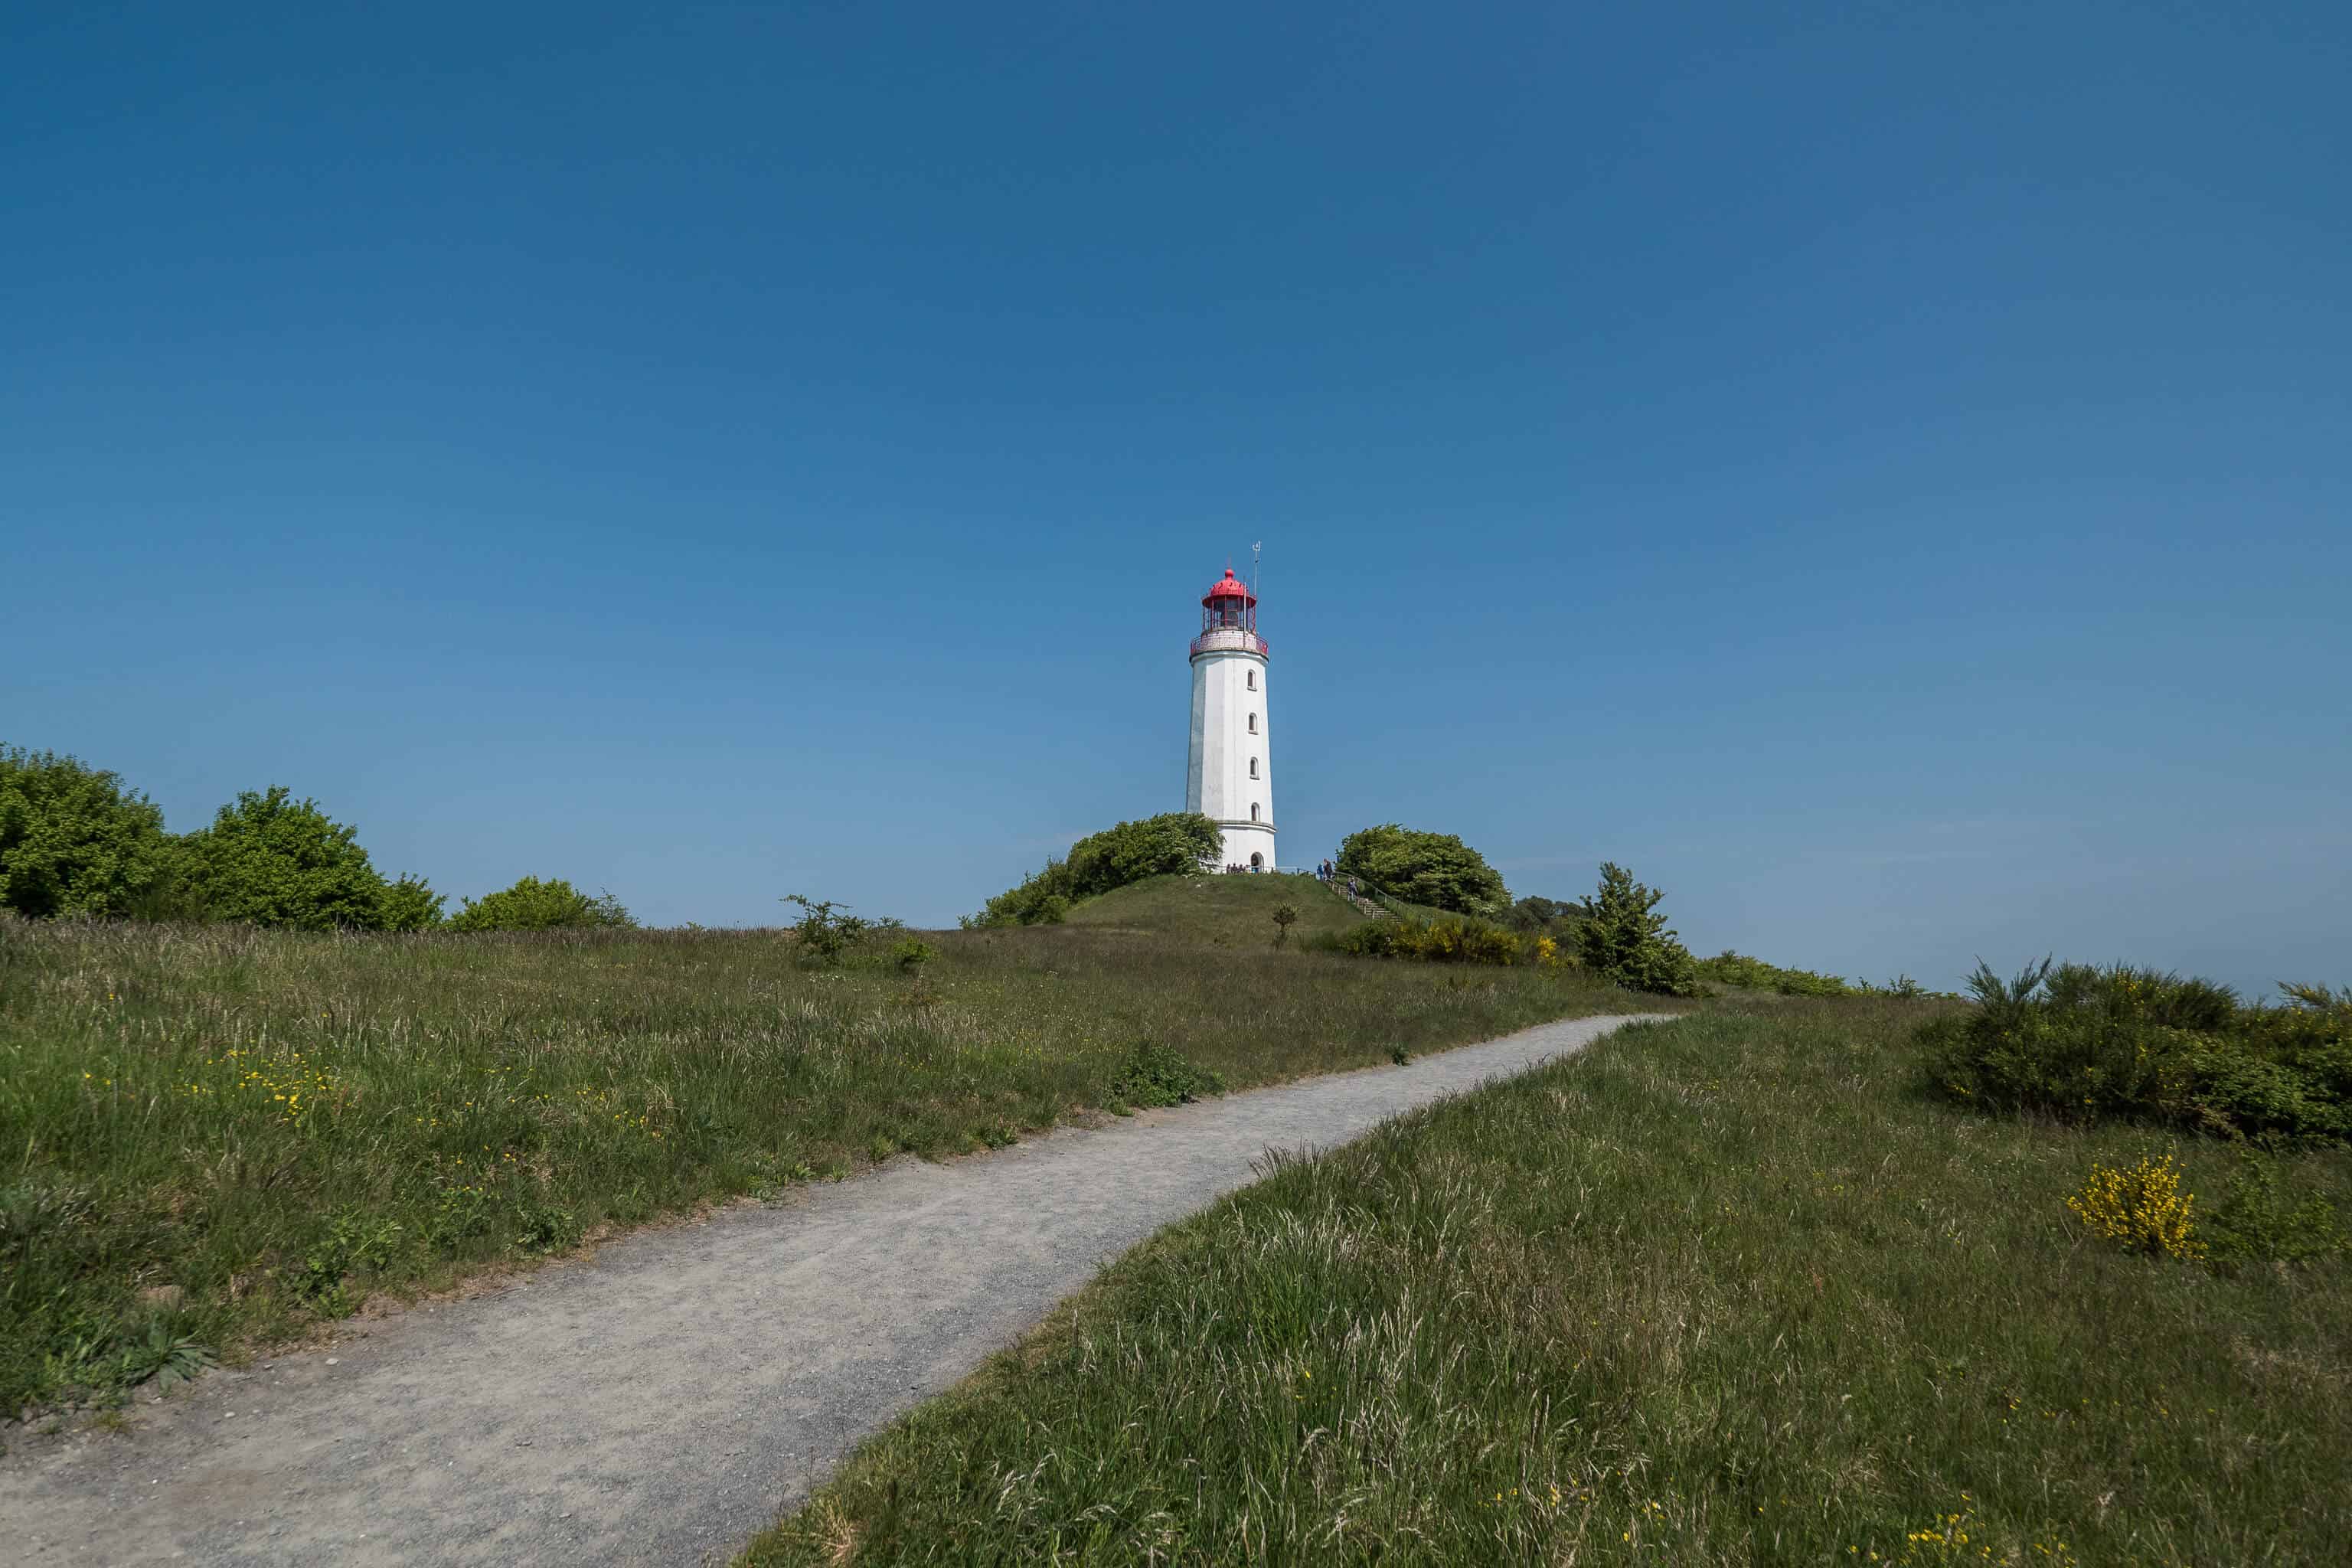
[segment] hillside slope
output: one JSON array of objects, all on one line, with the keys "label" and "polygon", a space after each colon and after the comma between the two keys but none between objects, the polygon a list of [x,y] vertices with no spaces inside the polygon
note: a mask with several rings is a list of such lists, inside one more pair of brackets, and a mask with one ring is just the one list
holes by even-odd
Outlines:
[{"label": "hillside slope", "polygon": [[1181,875],[1153,878],[1085,901],[1072,909],[1066,923],[1107,931],[1126,931],[1166,937],[1187,943],[1216,945],[1271,945],[1276,930],[1271,917],[1277,907],[1287,903],[1299,912],[1289,936],[1294,943],[1312,935],[1344,931],[1365,918],[1344,898],[1312,877],[1280,875]]}]

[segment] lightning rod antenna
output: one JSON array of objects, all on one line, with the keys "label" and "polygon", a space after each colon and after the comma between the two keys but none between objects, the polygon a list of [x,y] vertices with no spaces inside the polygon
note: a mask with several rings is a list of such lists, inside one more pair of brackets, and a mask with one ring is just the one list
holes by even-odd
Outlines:
[{"label": "lightning rod antenna", "polygon": [[1250,595],[1252,601],[1249,616],[1251,636],[1255,638],[1255,602],[1258,596],[1258,586],[1260,576],[1260,557],[1263,546],[1261,542],[1255,542],[1253,545],[1253,564]]}]

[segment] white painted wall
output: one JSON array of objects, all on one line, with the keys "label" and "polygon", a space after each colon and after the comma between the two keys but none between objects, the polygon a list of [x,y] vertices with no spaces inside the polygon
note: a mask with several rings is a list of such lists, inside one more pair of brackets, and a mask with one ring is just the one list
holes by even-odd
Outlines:
[{"label": "white painted wall", "polygon": [[[1192,656],[1192,728],[1186,807],[1215,819],[1224,834],[1223,863],[1247,865],[1253,854],[1261,855],[1269,868],[1276,863],[1271,784],[1270,726],[1267,700],[1267,659],[1245,633],[1228,632],[1205,635],[1203,649]],[[1256,777],[1251,777],[1251,760],[1256,760]]]}]

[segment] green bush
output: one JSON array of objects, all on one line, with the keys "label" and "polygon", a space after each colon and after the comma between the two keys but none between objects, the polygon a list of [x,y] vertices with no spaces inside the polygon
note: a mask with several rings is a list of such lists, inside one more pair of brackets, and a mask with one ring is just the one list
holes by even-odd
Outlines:
[{"label": "green bush", "polygon": [[411,878],[389,883],[373,866],[352,826],[333,822],[310,799],[294,800],[285,786],[273,786],[265,794],[247,791],[219,810],[212,825],[181,838],[178,867],[191,900],[209,917],[261,926],[310,931],[414,929],[394,922],[415,921],[426,907],[437,912],[439,901],[422,882]]},{"label": "green bush", "polygon": [[804,913],[793,928],[804,958],[822,964],[837,964],[850,945],[863,942],[868,931],[867,922],[832,900],[817,900],[796,893],[779,900],[798,905]]},{"label": "green bush", "polygon": [[1171,1047],[1159,1044],[1139,1044],[1115,1073],[1108,1090],[1108,1103],[1115,1107],[1168,1107],[1225,1092],[1225,1085],[1219,1074],[1199,1068]]},{"label": "green bush", "polygon": [[1219,854],[1223,837],[1213,820],[1197,813],[1171,813],[1121,824],[1075,842],[1066,858],[1052,860],[1016,887],[989,900],[982,913],[965,922],[974,927],[1060,923],[1074,903],[1158,875],[1194,871],[1202,861]]},{"label": "green bush", "polygon": [[2313,1192],[2294,1202],[2281,1193],[2275,1161],[2246,1152],[2222,1201],[2211,1210],[2199,1227],[2207,1239],[2209,1261],[2224,1272],[2240,1262],[2301,1262],[2352,1248],[2352,1238],[2338,1221],[2334,1205],[2324,1194]]},{"label": "green bush", "polygon": [[383,930],[395,931],[431,930],[442,924],[445,896],[434,892],[421,879],[404,873],[386,889],[383,902],[384,913]]},{"label": "green bush", "polygon": [[525,876],[506,889],[463,901],[461,911],[448,921],[449,930],[466,932],[530,931],[558,929],[632,929],[637,923],[609,891],[593,899],[564,879]]},{"label": "green bush", "polygon": [[169,880],[173,871],[173,844],[164,831],[162,810],[110,772],[90,768],[71,756],[0,746],[0,907],[31,917],[128,915]]},{"label": "green bush", "polygon": [[1612,863],[1604,863],[1597,891],[1583,901],[1584,919],[1575,928],[1577,955],[1585,968],[1629,989],[1677,996],[1693,995],[1699,990],[1695,960],[1656,909],[1664,895],[1634,880],[1627,870]]},{"label": "green bush", "polygon": [[1351,929],[1336,939],[1339,950],[1361,956],[1403,958],[1427,962],[1504,965],[1519,963],[1531,950],[1516,933],[1490,922],[1454,916],[1423,922],[1390,920],[1370,921]]},{"label": "green bush", "polygon": [[1698,961],[1694,968],[1698,979],[1706,984],[1797,996],[1842,997],[1863,994],[1838,976],[1775,965],[1727,950],[1717,956]]},{"label": "green bush", "polygon": [[1511,928],[1524,934],[1559,934],[1570,931],[1585,917],[1580,902],[1558,900],[1539,896],[1521,897],[1512,904],[1505,918]]},{"label": "green bush", "polygon": [[1454,836],[1405,829],[1393,823],[1360,830],[1343,840],[1335,864],[1341,877],[1356,876],[1363,884],[1391,898],[1449,912],[1487,918],[1500,917],[1512,907],[1503,879],[1476,851]]},{"label": "green bush", "polygon": [[1923,1029],[1937,1085],[1953,1096],[1999,1109],[2032,1109],[2078,1121],[2136,1117],[2228,1134],[2341,1140],[2352,1135],[2352,995],[2310,986],[2285,986],[2288,1006],[2244,1006],[2226,986],[2130,965],[2052,965],[2046,959],[2006,983],[1982,963],[1969,984],[1978,1005],[1974,1011],[1933,1021]]}]

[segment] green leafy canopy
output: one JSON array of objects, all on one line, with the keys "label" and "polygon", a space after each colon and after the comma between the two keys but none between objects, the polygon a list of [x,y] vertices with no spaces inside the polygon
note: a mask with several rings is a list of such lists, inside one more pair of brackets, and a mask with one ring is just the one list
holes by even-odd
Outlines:
[{"label": "green leafy canopy", "polygon": [[418,929],[437,917],[440,900],[420,879],[404,877],[397,884],[384,879],[356,839],[356,828],[332,821],[311,799],[295,800],[282,784],[260,793],[247,791],[219,810],[211,825],[180,839],[179,866],[196,907],[212,918],[287,929],[373,931]]},{"label": "green leafy canopy", "polygon": [[137,791],[128,789],[114,773],[89,767],[71,756],[0,746],[0,906],[33,919],[63,916],[118,917],[135,913],[142,899],[169,880],[173,844],[164,830],[162,810]]},{"label": "green leafy canopy", "polygon": [[506,889],[465,900],[460,912],[449,921],[449,929],[456,931],[539,931],[555,929],[633,929],[637,922],[609,891],[593,899],[564,879],[524,876]]},{"label": "green leafy canopy", "polygon": [[1664,894],[1637,882],[1626,869],[1612,862],[1601,866],[1600,885],[1583,903],[1585,919],[1573,929],[1580,960],[1588,970],[1632,989],[1669,995],[1692,995],[1698,990],[1696,962],[1657,908]]},{"label": "green leafy canopy", "polygon": [[1475,851],[1456,836],[1405,829],[1395,823],[1361,829],[1343,840],[1335,864],[1340,875],[1355,877],[1374,889],[1391,898],[1447,911],[1487,918],[1501,917],[1511,906],[1503,878]]}]

